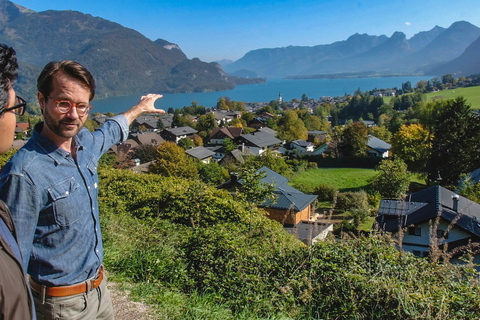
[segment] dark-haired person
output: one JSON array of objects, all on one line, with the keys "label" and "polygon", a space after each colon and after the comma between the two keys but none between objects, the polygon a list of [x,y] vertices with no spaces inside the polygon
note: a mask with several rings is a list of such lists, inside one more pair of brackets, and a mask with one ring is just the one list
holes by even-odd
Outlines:
[{"label": "dark-haired person", "polygon": [[31,138],[10,160],[0,174],[0,186],[1,198],[9,205],[17,229],[20,248],[22,252],[24,266],[29,275],[38,319],[113,319],[113,309],[103,270],[103,249],[99,218],[97,165],[100,157],[111,147],[127,138],[129,125],[141,113],[165,113],[160,109],[156,109],[153,104],[162,95],[154,94],[143,95],[139,102],[127,111],[108,120],[95,133],[82,128],[92,108],[90,104],[95,94],[95,82],[90,72],[80,64],[72,61],[48,62],[37,79],[38,100],[45,120],[35,126]]},{"label": "dark-haired person", "polygon": [[[0,319],[11,320],[15,319],[22,320],[35,318],[33,308],[33,301],[29,292],[25,274],[21,262],[22,261],[20,251],[17,244],[14,224],[12,218],[8,209],[4,202],[0,200]],[[22,98],[17,97],[13,88],[17,78],[17,71],[18,67],[15,50],[3,44],[0,44],[0,152],[1,155],[11,147],[14,138],[16,123],[16,115],[23,115],[26,105]]]}]

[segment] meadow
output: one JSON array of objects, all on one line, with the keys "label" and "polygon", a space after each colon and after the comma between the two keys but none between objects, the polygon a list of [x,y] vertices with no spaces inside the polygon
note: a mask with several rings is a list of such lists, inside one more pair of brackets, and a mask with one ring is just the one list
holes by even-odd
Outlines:
[{"label": "meadow", "polygon": [[472,109],[480,109],[480,86],[475,86],[471,87],[459,88],[444,90],[437,92],[431,92],[426,94],[427,101],[431,100],[440,99],[453,99],[459,96],[463,96],[471,105]]},{"label": "meadow", "polygon": [[312,169],[298,175],[291,180],[290,184],[294,187],[301,185],[308,185],[314,188],[322,184],[333,186],[337,188],[339,192],[347,192],[363,190],[367,189],[369,185],[369,180],[373,178],[378,172],[374,170],[365,168],[315,168],[317,169]]}]

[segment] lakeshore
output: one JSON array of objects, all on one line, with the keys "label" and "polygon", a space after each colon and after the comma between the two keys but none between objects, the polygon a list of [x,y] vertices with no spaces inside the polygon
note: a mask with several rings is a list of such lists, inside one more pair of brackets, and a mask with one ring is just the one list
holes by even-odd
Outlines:
[{"label": "lakeshore", "polygon": [[[346,94],[353,94],[354,90],[368,91],[374,89],[401,88],[402,84],[409,81],[413,87],[419,81],[432,79],[432,76],[405,76],[401,77],[379,77],[357,78],[319,79],[269,79],[264,83],[245,85],[239,85],[234,90],[212,92],[192,93],[164,94],[164,97],[156,102],[157,108],[161,108],[166,110],[170,108],[176,109],[191,105],[194,100],[200,105],[207,107],[215,107],[219,98],[224,97],[229,97],[232,101],[254,102],[269,102],[273,100],[277,100],[280,93],[284,101],[289,101],[293,99],[300,99],[304,93],[308,98],[320,99],[325,96],[342,96]],[[136,95],[132,95],[95,100],[92,102],[95,112],[105,113],[107,112],[118,113],[122,111],[127,107],[137,103],[141,95],[148,93],[144,92]]]}]

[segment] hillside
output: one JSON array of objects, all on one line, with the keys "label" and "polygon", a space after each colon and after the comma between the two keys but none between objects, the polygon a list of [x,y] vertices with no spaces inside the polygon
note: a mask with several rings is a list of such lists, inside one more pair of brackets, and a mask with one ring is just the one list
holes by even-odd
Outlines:
[{"label": "hillside", "polygon": [[19,82],[19,92],[29,97],[34,91],[36,77],[43,66],[50,61],[68,59],[78,61],[90,70],[96,79],[98,96],[102,97],[154,91],[166,93],[215,91],[233,89],[234,85],[223,71],[219,64],[203,62],[197,59],[189,60],[177,45],[166,40],[160,39],[152,41],[136,31],[104,19],[73,11],[52,11],[36,12],[19,6],[9,1],[1,0],[0,5],[0,41],[13,47],[17,52],[21,68],[20,73],[22,77]]},{"label": "hillside", "polygon": [[480,35],[480,29],[467,21],[459,21],[452,24],[449,28],[435,27],[428,31],[419,32],[408,40],[403,32],[395,32],[389,37],[384,35],[378,36],[355,34],[344,41],[340,41],[329,44],[310,47],[291,46],[282,48],[266,48],[250,51],[240,59],[224,67],[225,71],[232,73],[240,71],[244,73],[251,72],[263,77],[282,77],[322,75],[352,73],[365,73],[391,75],[396,74],[431,74],[424,71],[459,57]]}]

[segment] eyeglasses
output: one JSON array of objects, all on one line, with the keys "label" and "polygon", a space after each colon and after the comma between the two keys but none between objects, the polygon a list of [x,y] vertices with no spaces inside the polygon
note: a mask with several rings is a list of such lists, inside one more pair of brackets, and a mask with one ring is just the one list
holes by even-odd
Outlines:
[{"label": "eyeglasses", "polygon": [[61,113],[65,114],[69,112],[70,111],[72,107],[76,107],[78,115],[80,116],[84,116],[88,114],[89,112],[93,107],[88,103],[79,103],[77,104],[72,102],[68,100],[58,100],[54,99],[49,96],[47,97],[52,100],[56,103],[57,110]]},{"label": "eyeglasses", "polygon": [[25,112],[27,104],[27,102],[22,98],[18,96],[16,96],[16,103],[13,107],[7,108],[4,109],[3,112],[13,111],[16,115],[22,116]]}]

